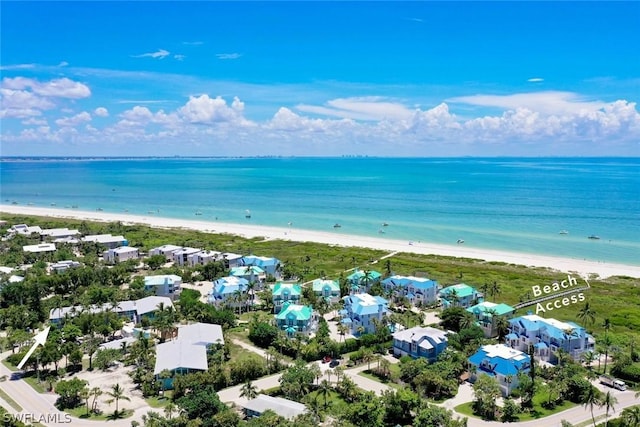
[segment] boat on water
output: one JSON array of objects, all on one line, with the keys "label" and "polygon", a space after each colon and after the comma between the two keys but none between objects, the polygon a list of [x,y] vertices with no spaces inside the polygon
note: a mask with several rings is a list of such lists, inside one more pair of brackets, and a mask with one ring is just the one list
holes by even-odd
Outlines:
[{"label": "boat on water", "polygon": [[380,234],[385,234],[385,231],[383,229],[379,229],[378,232]]},{"label": "boat on water", "polygon": [[333,226],[333,228],[341,228],[341,225],[339,223],[335,223]]},{"label": "boat on water", "polygon": [[101,208],[98,208],[95,210],[100,212],[104,210]]},{"label": "boat on water", "polygon": [[202,212],[201,211],[197,211],[196,210],[195,215],[198,216],[202,215]]},{"label": "boat on water", "polygon": [[248,210],[245,210],[245,218],[247,218],[247,219],[251,218],[251,214],[250,210],[246,209]]},{"label": "boat on water", "polygon": [[599,236],[595,235],[592,235],[588,236],[588,239],[595,240],[599,240],[600,238]]},{"label": "boat on water", "polygon": [[570,233],[566,230],[561,230],[559,233],[559,234],[564,235],[566,235]]},{"label": "boat on water", "polygon": [[383,227],[387,227],[389,224],[387,222],[383,222],[382,225]]},{"label": "boat on water", "polygon": [[72,205],[71,208],[73,209],[77,209],[78,207],[78,205]]},{"label": "boat on water", "polygon": [[465,241],[462,239],[458,239],[456,243],[459,244],[463,244]]}]

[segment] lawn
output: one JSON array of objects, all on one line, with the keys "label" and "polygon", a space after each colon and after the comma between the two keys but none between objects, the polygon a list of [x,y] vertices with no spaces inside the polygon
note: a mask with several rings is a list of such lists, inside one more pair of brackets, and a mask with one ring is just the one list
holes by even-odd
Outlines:
[{"label": "lawn", "polygon": [[325,408],[325,403],[324,396],[317,391],[313,391],[306,396],[305,397],[304,401],[309,402],[313,400],[317,400],[321,411],[326,414],[331,415],[338,415],[342,413],[347,409],[348,403],[342,398],[340,394],[332,390],[327,396],[327,404]]},{"label": "lawn", "polygon": [[42,381],[38,381],[38,379],[32,376],[26,376],[22,379],[28,384],[37,392],[40,393],[45,393],[47,392],[46,387],[46,383]]},{"label": "lawn", "polygon": [[[85,405],[82,405],[75,408],[69,409],[65,409],[65,412],[77,418],[98,421],[115,420],[114,414],[110,411],[97,414],[91,412],[87,416],[87,409]],[[131,417],[135,411],[128,409],[124,409],[120,408],[117,419],[121,419]]]},{"label": "lawn", "polygon": [[[576,406],[578,404],[566,401],[563,404],[559,405],[552,409],[545,409],[539,403],[546,400],[546,395],[542,395],[538,392],[534,400],[534,408],[531,412],[518,414],[518,421],[521,422],[536,420],[558,413]],[[473,413],[472,402],[468,402],[459,405],[454,408],[454,411],[469,417],[481,418]]]},{"label": "lawn", "polygon": [[173,393],[172,389],[165,391],[163,396],[153,396],[145,399],[148,405],[154,408],[163,408],[171,401],[171,397]]}]

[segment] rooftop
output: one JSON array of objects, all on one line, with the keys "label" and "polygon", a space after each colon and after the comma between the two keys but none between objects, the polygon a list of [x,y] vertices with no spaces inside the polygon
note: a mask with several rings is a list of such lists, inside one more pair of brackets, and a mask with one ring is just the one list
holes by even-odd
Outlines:
[{"label": "rooftop", "polygon": [[443,295],[449,295],[455,290],[456,295],[460,298],[471,296],[478,291],[474,288],[464,283],[461,283],[444,288],[439,292]]},{"label": "rooftop", "polygon": [[[496,303],[485,301],[486,302],[479,303],[471,307],[467,308],[467,311],[477,315],[484,314],[488,311],[495,310],[497,316],[499,316],[511,313],[515,311],[515,309],[507,304],[501,303],[498,304]],[[487,314],[490,316],[492,314]]]},{"label": "rooftop", "polygon": [[260,414],[268,410],[271,410],[284,418],[291,419],[307,411],[306,406],[297,402],[282,398],[269,396],[264,394],[260,394],[254,399],[250,399],[244,404],[244,408],[246,409]]}]

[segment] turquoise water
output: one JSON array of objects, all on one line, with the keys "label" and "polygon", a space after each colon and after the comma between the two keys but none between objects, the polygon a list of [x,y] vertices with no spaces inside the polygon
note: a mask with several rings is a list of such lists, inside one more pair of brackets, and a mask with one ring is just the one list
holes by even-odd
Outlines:
[{"label": "turquoise water", "polygon": [[[294,228],[449,244],[464,238],[466,246],[640,265],[640,158],[505,159],[335,158],[176,159],[37,160],[3,161],[1,165],[1,202],[48,207],[53,203],[61,209],[77,206],[81,209],[147,215],[151,210],[156,216],[288,227],[289,221]],[[251,210],[251,219],[245,219],[245,210]],[[591,234],[600,236],[599,240],[587,239]],[[334,223],[342,224],[340,229],[334,229]]]}]

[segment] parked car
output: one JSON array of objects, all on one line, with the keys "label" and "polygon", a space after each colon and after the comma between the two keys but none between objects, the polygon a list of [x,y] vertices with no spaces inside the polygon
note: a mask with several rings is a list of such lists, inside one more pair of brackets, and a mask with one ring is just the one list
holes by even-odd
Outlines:
[{"label": "parked car", "polygon": [[327,355],[328,356],[324,356],[322,360],[322,363],[328,363],[332,361],[332,358],[331,357]]},{"label": "parked car", "polygon": [[336,359],[333,359],[330,363],[330,365],[329,363],[330,368],[334,368],[340,364],[340,361]]},{"label": "parked car", "polygon": [[615,388],[619,390],[624,391],[627,389],[626,385],[623,381],[613,377],[606,375],[604,375],[600,377],[600,382],[610,387]]}]

